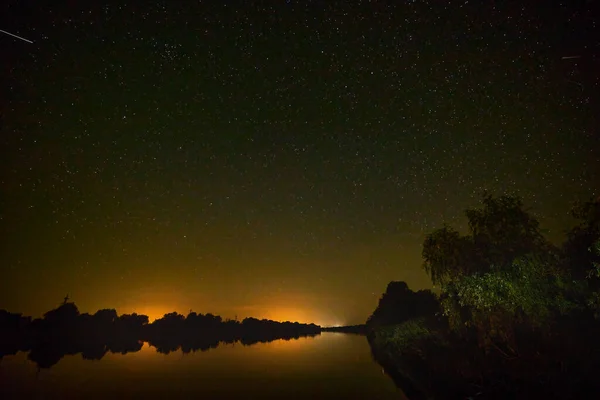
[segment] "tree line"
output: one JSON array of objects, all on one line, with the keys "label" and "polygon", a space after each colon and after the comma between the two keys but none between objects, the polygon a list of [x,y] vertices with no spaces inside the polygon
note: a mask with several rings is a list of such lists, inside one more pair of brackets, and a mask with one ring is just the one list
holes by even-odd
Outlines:
[{"label": "tree line", "polygon": [[280,322],[264,319],[246,318],[241,321],[225,319],[211,313],[203,314],[190,311],[186,317],[173,311],[149,324],[149,316],[132,313],[120,315],[113,309],[102,309],[93,314],[80,313],[76,305],[65,298],[64,304],[45,313],[42,318],[32,319],[21,314],[0,310],[0,360],[4,355],[15,354],[19,351],[29,352],[28,358],[42,368],[49,368],[58,362],[64,355],[81,353],[84,359],[100,359],[108,352],[123,354],[141,350],[144,341],[155,347],[157,351],[165,354],[179,350],[187,353],[199,350],[204,351],[216,347],[222,343],[233,343],[240,342],[243,346],[280,339],[288,340],[321,334],[321,327],[314,324],[303,324],[296,322]]},{"label": "tree line", "polygon": [[488,194],[482,197],[481,207],[465,210],[469,232],[462,234],[450,226],[445,225],[427,235],[422,246],[423,268],[440,292],[436,294],[430,290],[412,292],[404,282],[391,282],[367,323],[371,347],[376,358],[403,388],[414,397],[447,398],[452,393],[461,396],[508,396],[512,398],[542,395],[553,398],[600,390],[595,378],[600,370],[600,349],[596,345],[600,332],[600,197],[580,203],[570,211],[576,222],[574,227],[568,231],[564,243],[556,246],[543,236],[539,222],[517,197],[507,196],[494,197]]}]

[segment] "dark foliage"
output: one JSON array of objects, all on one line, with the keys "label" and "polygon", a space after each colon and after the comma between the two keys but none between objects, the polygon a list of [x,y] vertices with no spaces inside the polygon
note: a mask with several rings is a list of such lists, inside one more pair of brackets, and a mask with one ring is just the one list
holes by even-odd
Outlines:
[{"label": "dark foliage", "polygon": [[411,398],[582,398],[599,393],[600,353],[596,344],[600,329],[600,199],[592,200],[577,206],[572,213],[580,222],[568,235],[568,239],[560,249],[547,242],[540,233],[539,224],[524,208],[519,199],[505,196],[497,198],[485,195],[480,209],[466,210],[470,231],[465,237],[446,225],[427,236],[423,248],[424,268],[434,283],[441,285],[440,301],[441,317],[416,312],[406,285],[391,282],[369,322],[372,328],[368,336],[374,356]]},{"label": "dark foliage", "polygon": [[438,301],[435,295],[429,290],[422,290],[415,292],[409,289],[405,282],[390,282],[387,287],[386,291],[380,299],[377,307],[371,316],[367,319],[367,326],[371,328],[402,323],[405,321],[423,316],[433,316],[440,310]]},{"label": "dark foliage", "polygon": [[597,290],[600,286],[600,277],[589,274],[595,265],[600,263],[600,252],[590,251],[594,244],[600,240],[600,196],[598,199],[585,202],[576,206],[571,213],[573,217],[577,219],[578,223],[568,234],[567,239],[563,246],[563,252],[567,266],[572,275],[576,279],[582,279],[591,278],[590,282]]},{"label": "dark foliage", "polygon": [[39,368],[50,368],[66,355],[81,353],[84,359],[101,360],[107,352],[124,354],[139,351],[145,341],[155,347],[157,351],[166,354],[180,349],[185,353],[196,351],[205,351],[216,347],[221,343],[230,343],[239,342],[246,345],[282,339],[287,340],[320,334],[321,328],[314,324],[302,324],[295,322],[280,322],[247,318],[241,322],[223,319],[212,314],[199,314],[192,312],[186,317],[177,313],[169,313],[150,324],[146,315],[130,314],[118,315],[115,309],[98,310],[95,314],[81,314],[75,304],[66,300],[56,309],[48,311],[40,320],[0,310],[0,357],[22,351],[29,351],[28,358],[37,364]]}]

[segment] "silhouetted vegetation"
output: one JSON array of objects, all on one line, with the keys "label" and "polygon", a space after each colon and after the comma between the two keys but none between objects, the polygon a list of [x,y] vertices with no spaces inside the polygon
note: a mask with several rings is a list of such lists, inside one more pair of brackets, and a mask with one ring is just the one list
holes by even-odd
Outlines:
[{"label": "silhouetted vegetation", "polygon": [[378,306],[373,313],[367,320],[367,324],[371,329],[376,327],[397,324],[425,315],[432,315],[439,311],[439,303],[435,295],[429,290],[423,290],[416,292],[411,291],[405,282],[390,282],[385,292],[380,299]]},{"label": "silhouetted vegetation", "polygon": [[0,309],[0,357],[22,351],[29,351],[28,358],[37,364],[39,368],[50,368],[66,355],[81,354],[84,359],[101,360],[107,352],[124,354],[139,351],[146,341],[160,352],[167,354],[173,351],[181,350],[185,353],[208,350],[216,347],[220,344],[239,342],[246,345],[282,339],[287,340],[320,334],[320,327],[314,324],[302,324],[295,322],[279,322],[263,319],[247,318],[240,322],[232,320],[223,320],[220,316],[191,312],[186,316],[176,313],[169,313],[150,324],[146,315],[130,314],[118,315],[115,309],[98,310],[95,314],[80,313],[76,305],[66,299],[58,308],[46,312],[42,318],[34,319]]},{"label": "silhouetted vegetation", "polygon": [[412,292],[403,281],[390,283],[377,308],[367,322],[369,340],[374,356],[410,398],[583,398],[599,391],[600,349],[596,345],[600,328],[600,199],[591,200],[576,207],[572,215],[580,221],[568,234],[566,242],[559,247],[553,245],[541,235],[538,221],[526,211],[518,198],[505,196],[496,198],[485,194],[481,208],[466,211],[470,233],[462,235],[447,225],[427,235],[423,247],[424,269],[441,291],[437,296],[428,291]]}]

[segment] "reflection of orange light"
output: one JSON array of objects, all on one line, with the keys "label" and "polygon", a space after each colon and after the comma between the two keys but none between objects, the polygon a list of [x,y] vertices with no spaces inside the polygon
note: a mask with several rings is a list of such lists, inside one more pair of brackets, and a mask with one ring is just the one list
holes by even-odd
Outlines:
[{"label": "reflection of orange light", "polygon": [[288,340],[280,339],[265,343],[264,343],[256,349],[265,352],[275,352],[279,353],[284,352],[295,352],[300,351],[306,348],[307,343],[306,341],[311,338],[303,337],[299,339],[292,338]]}]

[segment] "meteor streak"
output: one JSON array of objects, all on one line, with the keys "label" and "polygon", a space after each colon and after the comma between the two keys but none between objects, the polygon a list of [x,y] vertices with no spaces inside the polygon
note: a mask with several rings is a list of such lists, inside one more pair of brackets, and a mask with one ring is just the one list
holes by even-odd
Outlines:
[{"label": "meteor streak", "polygon": [[0,32],[1,32],[14,37],[29,43],[33,43],[33,42],[29,40],[19,36],[3,30],[0,30]]}]

